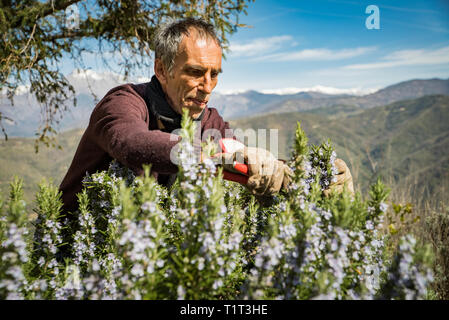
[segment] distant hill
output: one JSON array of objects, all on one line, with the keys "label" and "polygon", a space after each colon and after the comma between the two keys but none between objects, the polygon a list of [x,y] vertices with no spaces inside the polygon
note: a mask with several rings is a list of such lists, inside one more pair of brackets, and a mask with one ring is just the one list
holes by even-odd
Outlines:
[{"label": "distant hill", "polygon": [[232,128],[279,128],[279,154],[281,158],[289,157],[294,137],[295,122],[300,121],[311,142],[316,144],[330,138],[335,146],[338,156],[348,163],[360,189],[364,189],[379,175],[384,177],[387,182],[407,188],[414,186],[422,188],[419,193],[425,192],[425,196],[431,195],[444,184],[449,188],[449,96],[436,95],[410,100],[400,101],[386,106],[378,107],[354,113],[354,109],[349,109],[349,115],[344,113],[340,107],[340,116],[326,114],[323,109],[319,112],[302,113],[298,112],[266,115],[262,116],[232,121]]},{"label": "distant hill", "polygon": [[[15,98],[14,107],[11,107],[9,102],[3,98],[0,102],[0,108],[1,112],[15,120],[15,124],[4,120],[4,126],[9,137],[34,137],[37,130],[40,124],[41,118],[41,111],[35,100],[27,95],[20,95]],[[88,94],[84,93],[77,95],[77,107],[71,107],[67,110],[63,111],[63,119],[56,118],[58,123],[55,124],[58,131],[65,131],[77,128],[85,128],[88,123],[90,115],[95,105],[94,98]]]},{"label": "distant hill", "polygon": [[427,80],[411,80],[392,85],[364,97],[366,100],[366,106],[370,107],[389,104],[395,101],[418,98],[423,96],[440,94],[441,95],[449,95],[449,79],[444,80],[440,79],[429,79]]},{"label": "distant hill", "polygon": [[[432,95],[415,99],[399,101],[385,106],[362,109],[358,107],[341,105],[333,108],[316,108],[308,111],[265,115],[231,121],[231,128],[279,129],[279,157],[285,159],[290,156],[290,149],[293,144],[296,122],[300,121],[302,126],[312,143],[317,144],[330,138],[335,146],[338,156],[347,162],[354,176],[356,188],[363,191],[379,175],[383,176],[385,182],[406,189],[420,197],[434,196],[438,192],[447,192],[449,185],[449,96]],[[70,164],[83,131],[78,129],[60,133],[58,141],[64,150],[41,148],[37,156],[34,152],[34,140],[30,138],[12,138],[7,141],[0,140],[0,191],[5,192],[8,188],[8,184],[15,174],[24,178],[26,195],[27,200],[32,201],[37,183],[43,178],[53,178],[56,185],[60,183]]]},{"label": "distant hill", "polygon": [[317,100],[333,98],[343,96],[341,95],[333,95],[316,92],[301,92],[294,94],[267,94],[254,91],[246,91],[246,92],[235,94],[226,94],[226,95],[217,93],[213,95],[208,105],[217,109],[222,116],[226,119],[233,119],[267,113],[275,109],[277,106],[289,101],[300,101],[306,103]]},{"label": "distant hill", "polygon": [[[411,80],[392,85],[371,94],[361,96],[342,94],[328,94],[320,92],[301,92],[293,94],[267,94],[255,91],[248,91],[236,94],[227,94],[213,93],[209,106],[216,108],[225,119],[230,120],[266,114],[305,111],[328,108],[334,108],[338,110],[330,112],[341,113],[341,110],[351,108],[354,114],[364,109],[389,104],[400,100],[417,98],[427,95],[438,94],[449,95],[449,79],[430,79],[426,80]],[[13,137],[33,137],[39,125],[41,117],[40,110],[35,100],[27,95],[23,94],[16,97],[15,106],[11,107],[6,98],[0,99],[0,112],[16,120],[15,124],[4,122],[4,126],[9,136]],[[60,131],[86,127],[91,113],[95,105],[94,97],[85,90],[77,95],[77,106],[66,111],[57,128]],[[97,92],[97,99],[101,99],[108,90],[117,85],[117,81],[106,78],[90,79]],[[74,82],[82,83],[83,79],[78,77],[72,78]]]},{"label": "distant hill", "polygon": [[267,113],[279,113],[299,111],[306,111],[318,108],[328,108],[336,106],[349,106],[364,109],[390,104],[394,102],[409,99],[413,99],[428,95],[433,95],[438,94],[445,95],[449,95],[449,79],[444,80],[440,79],[430,79],[428,80],[410,80],[389,86],[374,93],[362,96],[347,96],[349,95],[320,97],[306,99],[299,97],[290,97],[279,102],[275,105],[268,105],[258,113],[262,114]]},{"label": "distant hill", "polygon": [[62,180],[71,162],[82,134],[84,130],[77,129],[65,132],[58,135],[58,142],[62,146],[62,150],[53,148],[40,147],[37,155],[34,150],[34,139],[30,138],[12,138],[7,141],[0,139],[0,194],[7,195],[9,191],[9,184],[15,174],[24,179],[24,188],[25,198],[27,202],[34,201],[34,195],[37,190],[37,184],[43,179],[53,179],[54,184],[58,186]]}]

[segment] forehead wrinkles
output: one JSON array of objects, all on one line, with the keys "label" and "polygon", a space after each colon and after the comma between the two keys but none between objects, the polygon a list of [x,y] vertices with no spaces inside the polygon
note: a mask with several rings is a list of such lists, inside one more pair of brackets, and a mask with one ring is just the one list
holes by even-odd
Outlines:
[{"label": "forehead wrinkles", "polygon": [[196,49],[206,49],[211,46],[211,49],[216,46],[216,47],[221,49],[220,47],[212,37],[199,31],[191,28],[188,30],[188,34],[184,34],[180,43],[177,57],[178,56],[184,53],[187,53],[188,49],[187,48],[187,44],[189,44],[190,53],[195,53]]}]

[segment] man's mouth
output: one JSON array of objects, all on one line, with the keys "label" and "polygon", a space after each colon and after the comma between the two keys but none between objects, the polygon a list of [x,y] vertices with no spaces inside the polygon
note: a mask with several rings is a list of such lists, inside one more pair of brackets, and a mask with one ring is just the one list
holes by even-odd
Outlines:
[{"label": "man's mouth", "polygon": [[203,107],[203,106],[207,105],[208,101],[206,100],[202,100],[194,98],[189,98],[193,103],[199,106]]}]

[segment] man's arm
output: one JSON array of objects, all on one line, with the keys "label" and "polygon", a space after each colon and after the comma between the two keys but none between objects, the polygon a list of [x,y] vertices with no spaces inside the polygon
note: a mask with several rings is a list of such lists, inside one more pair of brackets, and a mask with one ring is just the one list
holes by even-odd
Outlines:
[{"label": "man's arm", "polygon": [[146,105],[143,99],[129,87],[124,87],[109,94],[98,104],[92,114],[90,122],[93,138],[97,145],[119,162],[136,172],[142,171],[142,164],[151,164],[152,170],[164,174],[176,173],[178,169],[176,165],[171,162],[170,157],[170,152],[173,146],[177,144],[181,138],[178,136],[158,130],[149,130],[148,125],[148,113]]}]

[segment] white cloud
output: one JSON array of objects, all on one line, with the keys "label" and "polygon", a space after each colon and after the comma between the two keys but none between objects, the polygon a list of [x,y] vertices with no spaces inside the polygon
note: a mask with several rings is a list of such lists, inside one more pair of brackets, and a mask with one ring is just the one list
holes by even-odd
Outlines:
[{"label": "white cloud", "polygon": [[219,95],[234,95],[244,93],[250,90],[248,89],[227,89],[222,90],[218,89],[219,90],[214,90],[212,94]]},{"label": "white cloud", "polygon": [[[82,94],[80,93],[89,94],[94,93],[100,99],[111,89],[119,85],[127,83],[140,83],[149,82],[151,78],[145,77],[137,77],[132,79],[124,80],[124,76],[111,72],[100,72],[92,70],[84,70],[76,69],[66,76],[69,81],[74,87],[77,94]],[[21,85],[17,88],[16,93],[18,96],[22,95],[29,94],[30,86],[28,85]],[[6,91],[4,88],[0,92],[0,96],[6,95]]]},{"label": "white cloud", "polygon": [[334,95],[339,94],[362,95],[369,94],[374,92],[379,89],[371,89],[373,88],[366,89],[358,87],[356,88],[339,88],[317,85],[316,86],[304,88],[297,88],[293,87],[287,88],[275,89],[261,90],[262,93],[271,94],[281,94],[279,95],[288,94],[295,94],[301,92],[317,92],[326,94],[330,94]]},{"label": "white cloud", "polygon": [[449,63],[449,46],[448,46],[437,49],[403,50],[396,51],[382,58],[383,61],[363,64],[356,64],[345,66],[344,69],[363,70],[389,68],[402,66],[419,65],[436,65]]},{"label": "white cloud", "polygon": [[103,72],[103,73],[92,70],[86,70],[76,69],[68,76],[70,76],[74,79],[80,79],[85,81],[86,77],[92,80],[103,80],[107,79],[111,77],[117,78],[118,75],[115,74],[111,72]]},{"label": "white cloud", "polygon": [[258,59],[259,60],[286,61],[324,61],[339,60],[351,58],[365,54],[377,49],[374,47],[360,47],[356,48],[351,48],[335,50],[328,49],[324,48],[312,49],[306,49],[298,51],[290,52],[283,52],[265,56]]},{"label": "white cloud", "polygon": [[[15,93],[17,95],[21,95],[28,94],[30,90],[30,85],[20,85],[16,88]],[[7,92],[8,91],[6,87],[3,87],[0,91],[0,99],[5,98],[6,98]]]},{"label": "white cloud", "polygon": [[[295,87],[289,87],[274,89],[269,89],[255,90],[261,93],[268,94],[274,94],[281,95],[294,94],[302,92],[315,92],[334,95],[341,94],[360,95],[364,95],[376,92],[379,88],[364,88],[360,87],[352,88],[338,88],[326,86],[318,85],[314,85],[316,86],[299,88]],[[240,89],[238,90],[222,90],[215,92],[215,94],[224,95],[232,95],[239,94],[249,91]]]},{"label": "white cloud", "polygon": [[89,94],[92,92],[100,99],[111,89],[119,85],[127,83],[141,83],[150,81],[150,79],[146,77],[137,77],[133,79],[124,80],[123,76],[116,73],[110,72],[99,72],[91,70],[80,70],[76,69],[70,74],[67,77],[71,84],[74,86],[77,93],[82,93]]},{"label": "white cloud", "polygon": [[230,45],[231,55],[234,56],[246,56],[244,57],[254,56],[262,54],[266,54],[267,52],[275,50],[279,48],[284,42],[292,41],[292,37],[288,35],[282,36],[277,36],[265,38],[258,38],[246,43],[231,43]]},{"label": "white cloud", "polygon": [[111,89],[116,86],[123,83],[123,77],[117,74],[110,72],[99,72],[92,70],[81,70],[77,69],[67,76],[69,81],[74,87],[77,93],[91,94],[91,92],[95,94],[100,99]]}]

